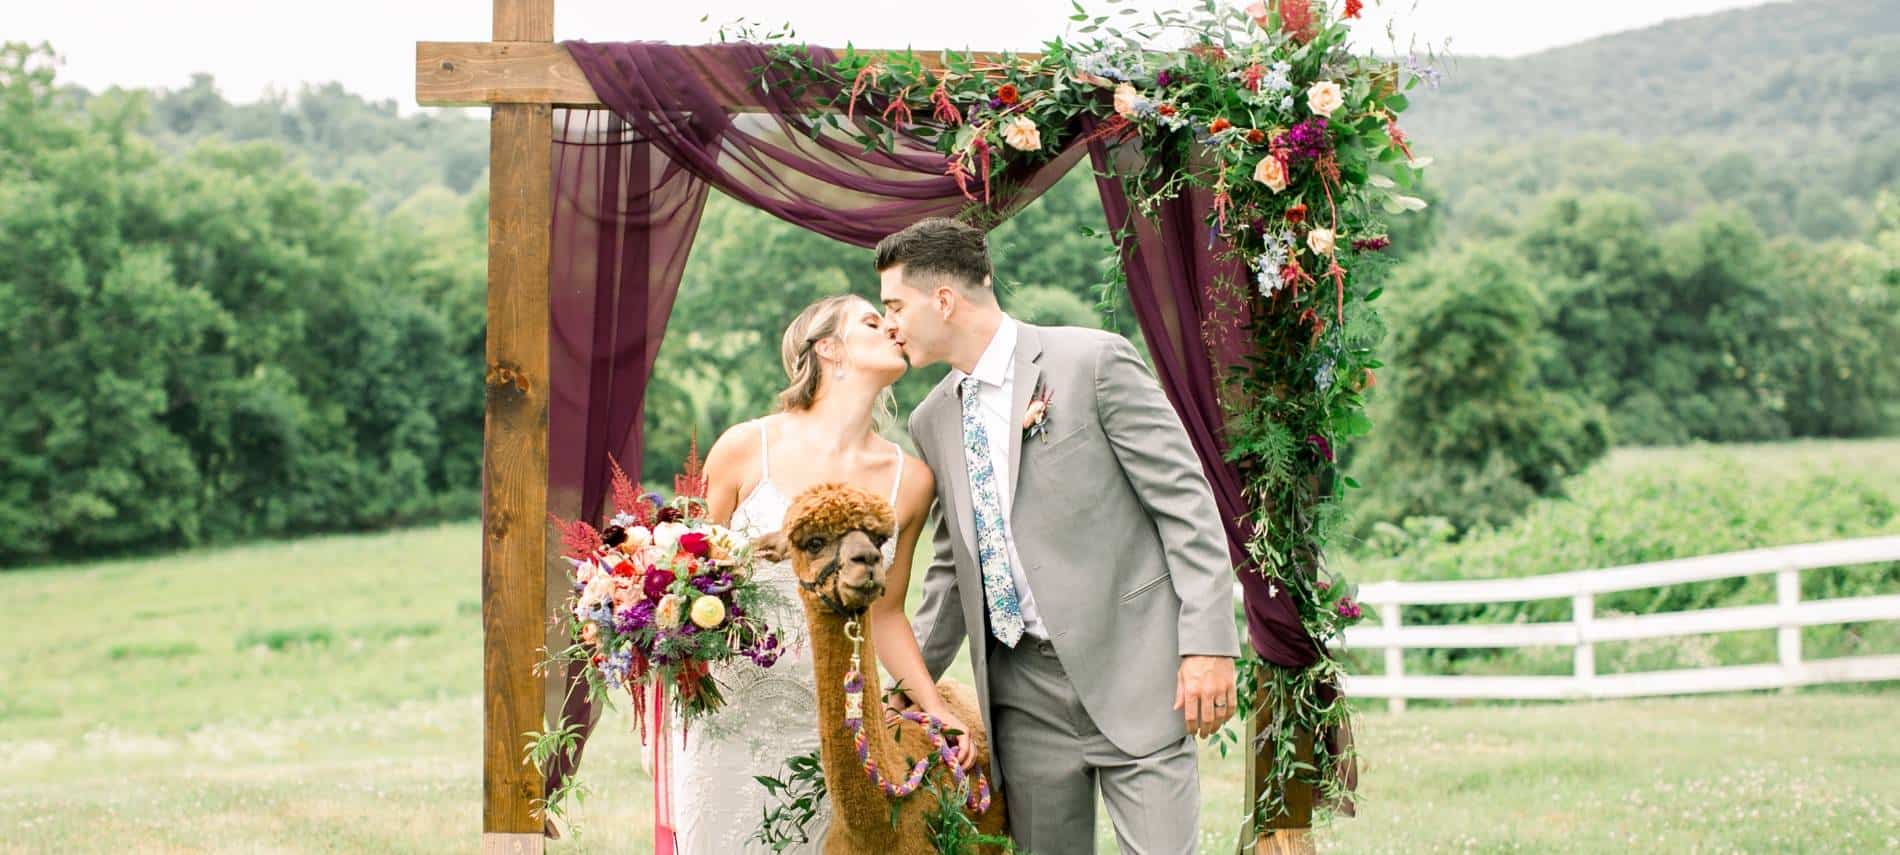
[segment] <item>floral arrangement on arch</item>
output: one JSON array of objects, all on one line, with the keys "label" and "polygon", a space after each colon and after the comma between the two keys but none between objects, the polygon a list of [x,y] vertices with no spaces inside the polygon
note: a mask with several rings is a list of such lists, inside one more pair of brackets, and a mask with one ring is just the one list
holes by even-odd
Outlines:
[{"label": "floral arrangement on arch", "polygon": [[[801,45],[778,44],[769,53],[775,70],[839,91],[809,116],[813,133],[838,132],[868,147],[890,148],[897,137],[937,149],[974,209],[986,208],[1011,163],[1042,164],[1078,144],[1100,141],[1140,153],[1139,168],[1114,173],[1144,216],[1159,203],[1190,191],[1209,200],[1204,215],[1221,253],[1245,274],[1210,283],[1217,302],[1210,323],[1236,324],[1259,356],[1219,376],[1230,461],[1239,467],[1253,514],[1247,548],[1259,571],[1291,595],[1309,634],[1324,648],[1363,616],[1352,585],[1324,568],[1323,549],[1346,518],[1340,494],[1358,485],[1338,471],[1335,447],[1370,430],[1363,405],[1379,364],[1372,351],[1385,332],[1372,303],[1380,294],[1375,273],[1391,240],[1383,218],[1426,207],[1412,194],[1428,161],[1416,156],[1398,121],[1417,82],[1436,83],[1437,71],[1410,57],[1397,63],[1352,52],[1349,21],[1361,15],[1362,1],[1275,0],[1240,6],[1209,1],[1192,10],[1153,13],[1151,23],[1129,8],[1097,16],[1074,4],[1080,38],[1048,40],[1040,57],[946,52],[936,68],[911,53],[873,57],[848,49],[833,63],[820,63]],[[1282,698],[1257,748],[1272,756],[1272,776],[1283,785],[1297,777],[1318,784],[1327,803],[1344,794],[1335,756],[1300,757],[1296,735],[1344,726],[1350,712],[1336,692],[1344,670],[1330,654],[1303,670],[1243,661],[1242,707],[1265,682]],[[1279,787],[1269,787],[1254,815],[1261,822],[1284,810]],[[1133,226],[1115,229],[1119,243]]]}]

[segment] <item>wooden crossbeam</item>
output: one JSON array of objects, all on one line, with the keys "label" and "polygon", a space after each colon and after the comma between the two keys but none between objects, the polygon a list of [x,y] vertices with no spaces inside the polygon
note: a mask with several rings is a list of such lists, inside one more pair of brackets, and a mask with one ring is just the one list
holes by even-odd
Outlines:
[{"label": "wooden crossbeam", "polygon": [[418,103],[427,106],[478,106],[513,103],[537,103],[574,107],[596,107],[603,106],[565,46],[546,42],[419,42],[416,47],[416,91]]},{"label": "wooden crossbeam", "polygon": [[[418,42],[416,48],[416,95],[420,105],[472,107],[496,104],[540,103],[563,107],[604,107],[566,47],[546,41],[498,41],[494,42]],[[944,53],[915,53],[922,66],[938,72],[945,68]],[[1002,63],[1010,56],[1000,52],[971,52],[970,57],[978,63]],[[876,59],[902,56],[903,50],[859,51]],[[1042,57],[1039,53],[1013,54],[1017,59],[1033,61]]]}]

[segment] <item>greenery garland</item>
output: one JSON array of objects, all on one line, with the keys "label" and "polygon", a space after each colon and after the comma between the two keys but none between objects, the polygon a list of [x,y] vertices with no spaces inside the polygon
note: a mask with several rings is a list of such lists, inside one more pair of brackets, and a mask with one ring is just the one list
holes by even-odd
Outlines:
[{"label": "greenery garland", "polygon": [[1217,301],[1211,324],[1240,322],[1254,355],[1218,377],[1230,460],[1241,471],[1252,516],[1247,548],[1256,570],[1290,594],[1322,655],[1314,665],[1290,671],[1250,658],[1243,662],[1243,713],[1263,683],[1277,702],[1254,750],[1271,759],[1272,782],[1249,819],[1257,826],[1284,812],[1284,785],[1297,779],[1319,785],[1324,803],[1341,794],[1336,758],[1321,750],[1308,762],[1296,752],[1300,736],[1346,725],[1350,710],[1334,691],[1344,673],[1328,646],[1361,615],[1351,584],[1324,568],[1323,549],[1345,521],[1340,492],[1359,486],[1337,470],[1336,448],[1371,428],[1363,409],[1384,329],[1374,308],[1380,252],[1389,245],[1382,217],[1425,207],[1406,191],[1417,185],[1426,162],[1414,156],[1396,121],[1419,74],[1390,62],[1350,52],[1348,20],[1359,17],[1360,0],[1334,5],[1292,0],[1230,8],[1210,1],[1193,10],[1154,13],[1147,21],[1132,7],[1094,17],[1076,3],[1080,40],[1048,40],[1039,58],[947,52],[935,71],[912,52],[874,57],[846,48],[834,63],[816,62],[806,46],[780,42],[770,51],[772,77],[803,94],[814,85],[837,96],[814,98],[811,133],[841,135],[871,149],[893,150],[898,138],[941,151],[971,204],[966,216],[983,220],[1010,165],[1035,165],[1092,138],[1139,149],[1141,169],[1115,173],[1143,216],[1185,191],[1206,194],[1206,219],[1223,244],[1220,256],[1245,272],[1211,284]]}]

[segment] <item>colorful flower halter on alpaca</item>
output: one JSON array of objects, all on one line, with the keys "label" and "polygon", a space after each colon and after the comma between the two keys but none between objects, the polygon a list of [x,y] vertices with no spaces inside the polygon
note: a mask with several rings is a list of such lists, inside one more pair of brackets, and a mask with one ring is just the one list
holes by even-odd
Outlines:
[{"label": "colorful flower halter on alpaca", "polygon": [[[856,754],[868,777],[888,796],[895,799],[907,798],[921,787],[932,760],[941,760],[950,771],[957,786],[964,789],[968,779],[966,773],[956,761],[954,748],[944,733],[943,721],[924,713],[909,710],[898,714],[904,719],[922,725],[934,751],[934,756],[927,756],[917,761],[903,782],[894,783],[885,778],[870,755],[863,719],[864,702],[860,652],[864,640],[858,620],[852,619],[845,624],[844,633],[854,646],[845,679],[845,724],[852,731]],[[986,778],[980,771],[975,774],[975,785],[968,788],[965,806],[972,814],[983,814],[991,805],[991,792]]]}]

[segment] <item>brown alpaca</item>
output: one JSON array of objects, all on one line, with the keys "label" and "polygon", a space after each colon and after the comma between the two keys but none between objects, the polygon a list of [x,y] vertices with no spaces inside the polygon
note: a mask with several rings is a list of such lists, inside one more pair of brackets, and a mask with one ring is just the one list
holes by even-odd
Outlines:
[{"label": "brown alpaca", "polygon": [[[922,789],[897,804],[872,782],[858,760],[852,732],[845,724],[846,698],[844,683],[853,651],[861,649],[866,734],[870,756],[887,779],[902,781],[915,761],[934,751],[922,727],[905,719],[893,730],[880,721],[883,695],[876,657],[868,641],[860,646],[846,637],[846,623],[857,620],[862,638],[871,638],[869,608],[884,591],[886,574],[880,547],[895,534],[894,513],[886,500],[844,484],[822,484],[803,492],[788,509],[782,530],[759,542],[765,554],[789,558],[794,564],[810,632],[817,692],[822,765],[834,816],[823,846],[828,855],[930,855],[936,851],[926,832],[925,815],[937,809],[936,800]],[[937,685],[951,711],[971,728],[977,751],[977,770],[990,768],[989,743],[972,688],[947,680]],[[1002,794],[995,792],[988,810],[975,820],[985,834],[1002,835],[1005,823]],[[947,780],[951,773],[939,763],[930,770],[931,780]]]}]

